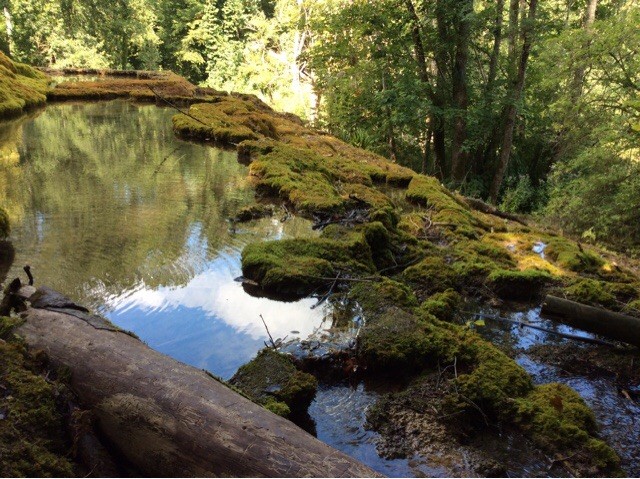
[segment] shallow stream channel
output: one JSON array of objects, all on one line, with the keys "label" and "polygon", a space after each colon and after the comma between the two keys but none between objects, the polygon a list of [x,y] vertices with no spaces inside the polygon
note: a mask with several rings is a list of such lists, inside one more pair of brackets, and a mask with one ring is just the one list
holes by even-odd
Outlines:
[{"label": "shallow stream channel", "polygon": [[[7,278],[25,277],[22,267],[29,263],[37,284],[50,286],[136,334],[152,348],[227,380],[269,341],[261,314],[274,338],[297,340],[322,348],[327,336],[334,335],[339,343],[349,343],[360,324],[357,308],[347,315],[333,302],[310,298],[289,302],[251,296],[236,278],[241,275],[240,255],[245,245],[256,241],[317,235],[309,221],[293,216],[283,222],[284,210],[269,218],[233,225],[228,219],[256,200],[246,166],[238,162],[236,153],[179,140],[173,133],[171,123],[175,110],[121,101],[53,104],[38,112],[0,125],[0,195],[12,221],[11,238],[17,254]],[[532,354],[531,347],[548,340],[561,345],[568,340],[546,337],[543,333],[504,323],[493,325],[488,318],[480,332],[504,347],[538,382],[561,381],[575,388],[593,408],[602,427],[603,435],[623,458],[623,467],[630,475],[640,475],[640,419],[638,404],[621,396],[612,379],[569,372],[545,359],[543,352]],[[391,385],[322,381],[309,411],[317,437],[388,476],[436,476],[467,475],[471,469],[431,457],[384,459],[376,453],[377,434],[364,428],[366,411]],[[506,462],[508,475],[556,475],[543,457],[530,454],[528,448],[516,443],[496,452],[499,462]],[[509,313],[512,319],[527,315],[530,321],[542,321],[536,310]],[[299,342],[287,346],[294,354]],[[504,312],[483,310],[487,314],[508,314]]]}]

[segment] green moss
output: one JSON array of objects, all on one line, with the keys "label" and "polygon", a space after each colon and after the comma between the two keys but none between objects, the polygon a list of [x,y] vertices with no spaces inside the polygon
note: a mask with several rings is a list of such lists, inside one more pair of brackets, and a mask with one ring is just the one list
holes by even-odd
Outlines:
[{"label": "green moss", "polygon": [[448,290],[434,294],[424,301],[419,307],[421,312],[435,317],[443,321],[450,321],[452,320],[462,301],[462,296],[452,289],[448,289]]},{"label": "green moss", "polygon": [[240,368],[229,382],[242,391],[254,401],[266,407],[276,414],[287,415],[291,412],[305,412],[315,396],[317,388],[317,381],[314,376],[298,370],[290,357],[268,348],[260,351],[254,359]]},{"label": "green moss", "polygon": [[9,235],[10,231],[10,225],[9,218],[5,210],[1,208],[0,209],[0,239],[4,239],[5,238]]},{"label": "green moss", "polygon": [[530,299],[540,292],[540,290],[544,285],[553,280],[553,278],[548,272],[534,269],[528,269],[523,271],[498,269],[491,272],[488,278],[492,286],[498,295],[506,298],[521,299]]},{"label": "green moss", "polygon": [[435,255],[429,256],[415,265],[409,267],[403,272],[402,279],[412,286],[416,291],[420,297],[425,297],[437,292],[445,291],[457,284],[457,275],[453,268],[445,262],[444,258]]},{"label": "green moss", "polygon": [[47,80],[45,75],[38,71],[26,65],[14,62],[0,52],[0,118],[6,118],[19,114],[28,108],[43,105],[46,101]]},{"label": "green moss", "polygon": [[383,310],[389,306],[394,306],[400,308],[411,309],[418,305],[416,298],[410,288],[406,285],[388,278],[381,278],[380,282],[365,282],[356,284],[352,289],[350,293],[351,298],[355,299],[363,308],[366,312],[375,314]]},{"label": "green moss", "polygon": [[[319,238],[311,239],[296,239],[264,242],[250,244],[242,251],[242,268],[244,276],[258,283],[264,290],[279,293],[305,295],[334,278],[338,272],[356,275],[373,271],[374,267],[370,248],[361,232],[347,232],[338,239]],[[325,234],[335,233],[338,228],[327,228]]]},{"label": "green moss", "polygon": [[267,398],[263,406],[270,411],[278,415],[286,418],[291,414],[291,410],[287,404],[283,402],[277,400],[273,398]]},{"label": "green moss", "polygon": [[422,175],[416,175],[409,184],[406,197],[410,201],[432,210],[431,221],[451,229],[455,232],[464,236],[472,238],[477,237],[477,227],[486,228],[485,224],[475,215],[473,211],[438,182],[435,178]]},{"label": "green moss", "polygon": [[602,258],[595,253],[581,248],[574,242],[561,237],[550,237],[545,250],[545,255],[559,266],[567,270],[583,273],[597,273],[604,266],[605,262]]},{"label": "green moss", "polygon": [[[40,361],[34,360],[26,351],[20,341],[0,341],[0,383],[3,392],[0,396],[0,409],[4,416],[0,422],[0,474],[4,477],[55,477],[75,475],[74,465],[70,458],[71,445],[66,439],[63,413],[59,405],[62,401],[65,388],[51,377],[48,381],[39,373]],[[4,338],[9,340],[9,332],[17,322],[12,318],[0,318]]]},{"label": "green moss", "polygon": [[575,391],[564,385],[555,383],[535,387],[527,396],[517,399],[515,420],[532,438],[538,446],[550,452],[560,452],[566,456],[573,452],[581,452],[583,456],[598,467],[601,472],[609,471],[614,472],[619,470],[619,459],[615,452],[602,441],[594,437],[597,431],[596,421],[593,413]]},{"label": "green moss", "polygon": [[478,338],[469,336],[464,347],[468,349],[473,358],[470,362],[475,366],[470,373],[459,375],[456,381],[457,385],[457,392],[452,394],[450,402],[455,408],[477,413],[477,407],[485,413],[504,419],[509,419],[509,413],[514,399],[524,395],[533,387],[530,377],[521,367],[491,344]]},{"label": "green moss", "polygon": [[590,279],[578,279],[564,289],[564,293],[568,298],[577,302],[608,307],[614,306],[616,302],[616,297],[612,293],[608,284],[602,281]]}]

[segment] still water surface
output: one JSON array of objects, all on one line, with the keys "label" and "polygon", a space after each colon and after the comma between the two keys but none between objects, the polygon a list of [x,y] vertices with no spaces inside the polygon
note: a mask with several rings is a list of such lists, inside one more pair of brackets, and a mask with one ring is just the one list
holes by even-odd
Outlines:
[{"label": "still water surface", "polygon": [[263,314],[274,337],[306,336],[323,324],[329,307],[311,310],[312,299],[286,303],[248,296],[234,278],[240,275],[240,251],[249,241],[315,234],[305,220],[295,218],[282,223],[277,219],[266,219],[240,226],[234,234],[226,220],[254,198],[246,167],[237,162],[236,154],[178,140],[170,127],[173,111],[152,106],[138,106],[124,101],[94,104],[63,104],[50,106],[34,118],[4,124],[1,128],[0,186],[13,226],[11,238],[18,253],[9,278],[24,276],[20,268],[30,263],[38,284],[51,286],[135,333],[155,349],[227,379],[262,347],[267,334],[258,315]]}]

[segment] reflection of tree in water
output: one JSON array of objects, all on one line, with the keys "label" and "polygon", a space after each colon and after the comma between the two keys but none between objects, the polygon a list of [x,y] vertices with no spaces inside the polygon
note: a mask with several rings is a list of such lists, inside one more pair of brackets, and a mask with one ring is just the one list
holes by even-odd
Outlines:
[{"label": "reflection of tree in water", "polygon": [[[23,250],[42,280],[55,287],[84,296],[78,288],[100,277],[106,284],[105,294],[114,294],[131,287],[142,278],[148,286],[184,284],[194,275],[193,266],[186,268],[190,255],[199,250],[204,262],[214,256],[222,245],[228,243],[228,231],[225,219],[252,200],[253,193],[248,183],[246,168],[237,162],[234,154],[177,140],[171,129],[172,111],[151,106],[140,107],[124,102],[69,104],[51,106],[33,122],[4,126],[0,166],[0,185],[14,223],[14,239],[19,251]],[[19,152],[19,167],[14,153],[14,166],[6,164],[12,153]]]}]

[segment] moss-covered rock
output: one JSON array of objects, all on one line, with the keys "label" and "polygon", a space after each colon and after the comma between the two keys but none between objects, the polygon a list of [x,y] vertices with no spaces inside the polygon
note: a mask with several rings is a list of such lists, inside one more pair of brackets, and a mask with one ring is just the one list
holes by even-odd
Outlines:
[{"label": "moss-covered rock", "polygon": [[617,298],[612,293],[608,283],[602,281],[591,279],[579,279],[574,281],[568,286],[564,290],[565,295],[570,299],[578,302],[593,305],[600,305],[606,307],[614,306]]},{"label": "moss-covered rock", "polygon": [[605,261],[598,255],[594,252],[585,249],[579,246],[576,242],[560,237],[553,237],[548,239],[545,255],[552,261],[562,268],[570,271],[582,273],[596,273],[605,265]]},{"label": "moss-covered rock", "polygon": [[47,80],[44,74],[26,65],[13,61],[0,51],[0,118],[5,118],[17,115],[29,108],[44,105],[46,101]]},{"label": "moss-covered rock", "polygon": [[403,272],[402,279],[410,285],[417,292],[419,297],[424,298],[434,293],[441,292],[453,287],[458,283],[458,276],[452,267],[440,255],[436,254],[427,257],[418,263],[409,267]]},{"label": "moss-covered rock", "polygon": [[239,389],[250,398],[275,413],[287,417],[293,412],[298,413],[305,412],[315,396],[317,388],[317,381],[314,376],[298,370],[289,356],[280,353],[269,348],[265,348],[259,352],[256,358],[241,367],[231,379],[230,384]]},{"label": "moss-covered rock", "polygon": [[355,274],[367,273],[374,270],[371,251],[362,233],[353,232],[338,239],[319,238],[272,241],[250,244],[242,251],[242,268],[244,276],[256,282],[266,291],[284,294],[305,295],[336,277],[337,272]]},{"label": "moss-covered rock", "polygon": [[443,321],[451,321],[462,303],[462,296],[453,289],[448,289],[443,292],[435,293],[420,304],[420,310],[423,314],[427,314],[435,317]]},{"label": "moss-covered rock", "polygon": [[539,447],[553,453],[561,452],[563,456],[579,453],[591,464],[596,467],[595,473],[617,475],[621,473],[619,468],[620,460],[616,453],[602,441],[595,437],[597,430],[596,422],[593,413],[575,391],[564,385],[555,383],[538,386],[527,395],[516,400],[515,421],[529,434]]},{"label": "moss-covered rock", "polygon": [[523,271],[498,269],[491,272],[488,278],[492,286],[498,295],[505,298],[514,299],[531,299],[540,293],[541,288],[554,279],[548,272],[534,269],[528,269]]}]

